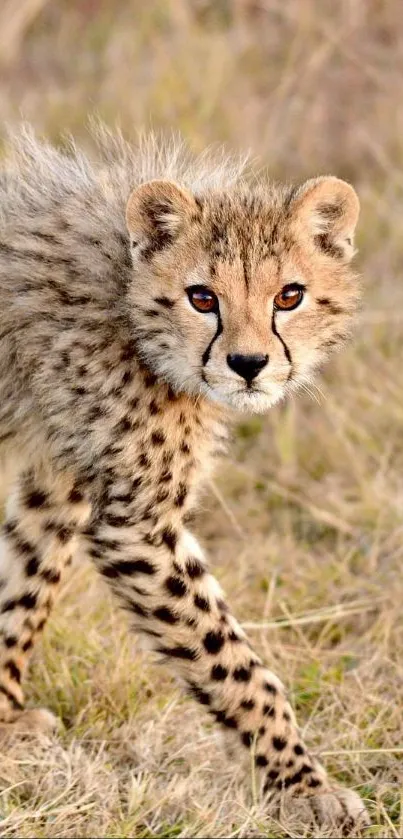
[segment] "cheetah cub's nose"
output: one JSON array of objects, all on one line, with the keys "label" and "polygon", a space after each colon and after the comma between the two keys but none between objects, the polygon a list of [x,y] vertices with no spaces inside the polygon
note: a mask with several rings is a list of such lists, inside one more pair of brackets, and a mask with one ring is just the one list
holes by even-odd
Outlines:
[{"label": "cheetah cub's nose", "polygon": [[243,378],[249,383],[254,379],[267,364],[269,359],[268,355],[258,354],[251,355],[233,354],[229,354],[227,357],[227,362],[230,368]]}]

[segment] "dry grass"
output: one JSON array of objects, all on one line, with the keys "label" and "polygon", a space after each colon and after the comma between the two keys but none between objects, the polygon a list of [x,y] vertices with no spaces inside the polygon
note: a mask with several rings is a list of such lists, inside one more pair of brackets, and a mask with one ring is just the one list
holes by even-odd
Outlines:
[{"label": "dry grass", "polygon": [[[272,412],[269,417],[247,419],[239,426],[231,460],[224,466],[204,503],[197,526],[232,603],[261,651],[290,687],[308,739],[342,781],[358,789],[369,802],[374,825],[367,834],[374,837],[403,836],[402,780],[403,598],[403,471],[402,306],[403,140],[401,98],[403,62],[403,22],[399,0],[316,0],[192,0],[127,0],[123,2],[13,0],[0,10],[0,117],[10,121],[22,114],[56,138],[66,128],[83,137],[86,112],[96,109],[109,121],[119,120],[128,132],[149,125],[180,128],[197,148],[217,139],[261,154],[275,176],[294,178],[330,170],[353,179],[363,202],[359,262],[366,279],[366,304],[355,345],[333,362],[323,377],[317,402],[305,396]],[[71,837],[179,837],[314,836],[302,818],[285,823],[267,819],[262,803],[223,751],[218,735],[192,703],[180,695],[166,672],[139,651],[90,568],[77,570],[49,627],[34,668],[28,698],[57,712],[65,724],[61,736],[48,743],[1,744],[0,836]]]}]

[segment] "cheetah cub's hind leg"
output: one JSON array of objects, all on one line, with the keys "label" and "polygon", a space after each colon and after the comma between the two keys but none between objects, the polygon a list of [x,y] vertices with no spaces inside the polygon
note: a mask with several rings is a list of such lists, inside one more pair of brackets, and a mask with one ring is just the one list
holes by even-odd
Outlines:
[{"label": "cheetah cub's hind leg", "polygon": [[75,531],[88,517],[89,507],[75,487],[73,480],[54,475],[49,469],[35,467],[21,473],[15,483],[8,501],[0,541],[0,732],[49,732],[59,724],[56,718],[46,709],[24,709],[24,698],[21,682],[35,641],[45,625],[59,588],[63,571],[71,562],[72,553],[75,547]]}]

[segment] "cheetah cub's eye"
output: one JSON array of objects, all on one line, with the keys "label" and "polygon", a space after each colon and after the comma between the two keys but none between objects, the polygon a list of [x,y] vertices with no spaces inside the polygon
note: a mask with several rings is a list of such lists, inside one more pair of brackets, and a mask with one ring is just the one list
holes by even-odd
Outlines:
[{"label": "cheetah cub's eye", "polygon": [[305,287],[296,283],[285,285],[283,288],[274,298],[274,306],[276,310],[285,310],[289,311],[297,308],[300,304],[304,296]]},{"label": "cheetah cub's eye", "polygon": [[197,311],[204,313],[218,312],[219,306],[217,296],[208,288],[201,285],[191,286],[186,290],[191,304]]}]

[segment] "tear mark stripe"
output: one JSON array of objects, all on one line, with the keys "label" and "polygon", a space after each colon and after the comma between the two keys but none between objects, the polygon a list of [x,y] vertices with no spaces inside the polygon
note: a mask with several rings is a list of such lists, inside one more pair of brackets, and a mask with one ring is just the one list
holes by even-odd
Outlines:
[{"label": "tear mark stripe", "polygon": [[271,326],[273,334],[278,338],[283,347],[285,356],[287,360],[290,365],[290,369],[287,380],[289,381],[292,376],[292,358],[291,353],[286,343],[278,331],[276,326],[275,317],[275,313],[273,309],[272,317]]},{"label": "tear mark stripe", "polygon": [[214,343],[218,338],[222,334],[223,330],[222,322],[219,311],[217,313],[217,319],[218,323],[216,332],[212,339],[210,343],[203,354],[202,359],[203,367],[207,364],[210,357],[212,347]]}]

